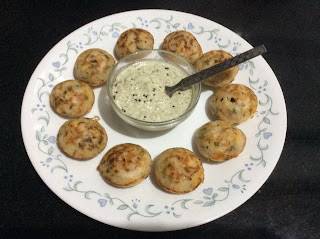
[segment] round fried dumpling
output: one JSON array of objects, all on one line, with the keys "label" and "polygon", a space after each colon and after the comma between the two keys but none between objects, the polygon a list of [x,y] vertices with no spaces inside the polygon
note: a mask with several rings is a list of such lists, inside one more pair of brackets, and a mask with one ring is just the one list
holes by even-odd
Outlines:
[{"label": "round fried dumpling", "polygon": [[164,40],[161,47],[164,50],[166,50],[177,54],[183,57],[192,64],[202,55],[202,49],[196,38],[189,32],[185,31],[176,31],[167,35]]},{"label": "round fried dumpling", "polygon": [[107,142],[107,135],[105,129],[98,123],[96,119],[83,118],[67,120],[60,128],[58,133],[57,140],[58,146],[63,153],[70,157],[74,159],[81,160],[85,160],[93,158],[99,154],[105,147]]},{"label": "round fried dumpling", "polygon": [[60,83],[55,86],[52,91],[49,98],[50,100],[50,104],[52,108],[55,112],[61,116],[69,118],[76,118],[84,115],[90,111],[94,103],[95,97],[93,91],[89,85],[83,82],[76,80],[68,80]]},{"label": "round fried dumpling", "polygon": [[140,50],[149,50],[153,49],[154,41],[154,39],[151,33],[143,29],[136,28],[132,28],[122,33],[117,41],[115,48],[115,53],[118,58],[121,58],[130,54],[131,54]]},{"label": "round fried dumpling", "polygon": [[154,166],[154,173],[156,181],[161,188],[168,192],[177,194],[181,194],[190,192],[197,188],[204,180],[204,170],[201,162],[195,154],[189,150],[184,148],[171,148],[163,152],[155,159]]},{"label": "round fried dumpling", "polygon": [[101,49],[96,48],[92,48],[85,51],[80,54],[76,60],[74,67],[74,77],[78,80],[84,81],[90,85],[90,86],[95,87],[101,86],[106,83],[108,79],[112,69],[115,64],[115,61],[112,55],[105,51]]},{"label": "round fried dumpling", "polygon": [[122,188],[131,187],[143,181],[149,175],[151,168],[151,159],[150,155],[147,150],[138,145],[134,144],[127,143],[115,146],[108,151],[102,159],[97,169],[104,180],[114,186]]},{"label": "round fried dumpling", "polygon": [[201,155],[208,160],[218,162],[230,159],[238,156],[243,150],[246,143],[246,137],[244,133],[239,129],[233,126],[229,123],[224,121],[216,120],[218,121],[208,122],[198,129],[195,135],[195,142],[198,150]]},{"label": "round fried dumpling", "polygon": [[[232,55],[222,50],[213,50],[204,54],[197,60],[195,64],[195,68],[199,71],[203,70],[210,67],[223,62],[227,60],[228,59],[232,58]],[[217,87],[221,87],[231,83],[234,79],[239,70],[238,66],[235,66],[222,72],[216,74],[203,81],[204,84],[211,87],[215,88]]]},{"label": "round fried dumpling", "polygon": [[234,124],[238,124],[245,121],[254,115],[257,109],[258,101],[256,96],[252,90],[244,85],[238,84],[229,84],[229,85],[216,89],[213,96],[209,98],[209,103],[208,101],[209,108],[213,115],[218,119],[230,122]]}]

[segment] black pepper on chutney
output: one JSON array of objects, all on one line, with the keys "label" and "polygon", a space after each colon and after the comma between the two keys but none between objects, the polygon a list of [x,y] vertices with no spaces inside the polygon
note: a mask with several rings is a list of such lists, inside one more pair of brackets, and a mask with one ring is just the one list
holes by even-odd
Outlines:
[{"label": "black pepper on chutney", "polygon": [[187,76],[186,72],[177,66],[163,61],[153,60],[146,60],[135,63],[125,68],[119,73],[114,82],[112,88],[112,94],[116,105],[126,114],[134,118],[141,120],[146,120],[150,122],[160,122],[176,118],[183,114],[188,108],[191,102],[192,96],[192,89],[175,93],[172,97],[167,96],[164,90],[164,86],[168,85],[169,86],[176,84],[183,78]]}]

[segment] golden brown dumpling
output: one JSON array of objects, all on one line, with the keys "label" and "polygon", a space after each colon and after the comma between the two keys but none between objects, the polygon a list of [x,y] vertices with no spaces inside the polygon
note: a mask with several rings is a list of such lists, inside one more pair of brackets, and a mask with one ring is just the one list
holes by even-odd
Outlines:
[{"label": "golden brown dumpling", "polygon": [[203,182],[204,178],[204,170],[201,162],[195,154],[189,150],[184,148],[171,148],[163,152],[155,159],[154,166],[154,172],[156,181],[160,187],[166,191],[171,193],[180,194],[187,193],[192,191],[196,188]]},{"label": "golden brown dumpling", "polygon": [[115,53],[118,58],[121,58],[128,55],[138,51],[141,50],[149,50],[153,49],[154,41],[154,39],[151,33],[143,29],[137,28],[132,28],[122,33],[117,41],[115,48]]},{"label": "golden brown dumpling", "polygon": [[229,123],[224,121],[216,120],[218,121],[208,122],[198,129],[195,135],[195,142],[199,152],[203,157],[211,161],[216,161],[218,162],[230,159],[238,156],[243,150],[246,143],[246,137],[244,133],[239,129],[233,126]]},{"label": "golden brown dumpling", "polygon": [[175,53],[183,57],[192,64],[202,55],[202,49],[196,38],[190,32],[179,30],[181,31],[176,31],[171,33],[166,36],[162,44],[161,49],[169,51]]},{"label": "golden brown dumpling", "polygon": [[50,104],[52,108],[55,112],[61,116],[70,118],[74,118],[79,117],[84,115],[90,111],[94,103],[95,97],[93,91],[89,85],[83,82],[76,80],[68,80],[60,83],[55,86],[52,91],[50,95]]},{"label": "golden brown dumpling", "polygon": [[60,128],[58,133],[57,140],[58,146],[63,153],[70,157],[74,159],[81,160],[85,160],[93,158],[99,154],[105,147],[107,143],[107,135],[105,129],[98,123],[96,119],[83,118],[67,120]]},{"label": "golden brown dumpling", "polygon": [[114,60],[113,56],[104,50],[96,48],[92,48],[85,51],[80,54],[77,59],[74,66],[74,75],[75,79],[83,81],[89,84],[90,86],[95,87],[101,86],[106,83],[108,79],[112,69],[115,64],[115,60]]},{"label": "golden brown dumpling", "polygon": [[149,176],[151,165],[151,159],[150,155],[147,150],[138,145],[126,143],[115,146],[108,151],[102,159],[97,169],[104,180],[114,186],[123,188],[127,187],[131,187],[139,183]]},{"label": "golden brown dumpling", "polygon": [[[232,58],[232,55],[225,51],[221,50],[213,50],[204,54],[196,61],[195,66],[198,71],[200,71],[225,61],[228,59]],[[231,83],[233,81],[239,70],[238,66],[235,66],[222,72],[216,74],[203,81],[204,84],[211,87],[215,88],[218,87],[222,87],[226,85]]]},{"label": "golden brown dumpling", "polygon": [[230,84],[223,87],[216,89],[213,96],[209,98],[209,108],[213,115],[218,119],[222,120],[227,121],[234,124],[238,124],[247,120],[254,115],[257,109],[258,101],[256,96],[252,90],[244,85],[238,84]]}]

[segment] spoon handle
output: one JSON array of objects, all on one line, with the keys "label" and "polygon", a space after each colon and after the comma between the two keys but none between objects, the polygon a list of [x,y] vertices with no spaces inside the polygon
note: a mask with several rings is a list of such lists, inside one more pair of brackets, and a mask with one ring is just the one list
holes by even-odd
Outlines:
[{"label": "spoon handle", "polygon": [[266,52],[267,51],[264,45],[260,45],[238,55],[223,62],[196,73],[185,78],[175,85],[170,87],[166,86],[165,89],[166,93],[170,96],[175,92],[179,90],[186,90],[192,85],[206,79],[211,76],[232,67],[242,63],[246,61],[262,54]]}]

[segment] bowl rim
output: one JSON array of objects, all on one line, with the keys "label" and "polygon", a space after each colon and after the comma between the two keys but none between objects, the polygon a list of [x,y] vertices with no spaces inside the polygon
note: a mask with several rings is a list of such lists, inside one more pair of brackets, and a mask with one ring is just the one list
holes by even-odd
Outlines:
[{"label": "bowl rim", "polygon": [[[135,118],[123,113],[114,100],[112,95],[112,91],[113,81],[116,77],[116,76],[120,71],[116,70],[120,63],[125,63],[130,65],[140,61],[142,59],[138,59],[131,62],[131,59],[129,62],[127,59],[136,55],[148,55],[152,52],[162,53],[169,55],[180,60],[192,70],[192,74],[196,72],[195,67],[184,58],[172,52],[160,49],[151,49],[149,50],[141,50],[137,51],[118,60],[116,64],[113,67],[107,82],[107,90],[108,100],[110,100],[112,106],[115,112],[127,118],[131,121],[142,126],[152,126],[154,127],[159,126],[163,126],[181,122],[191,114],[198,102],[200,97],[201,91],[201,83],[194,84],[192,88],[199,87],[192,91],[193,95],[190,104],[185,112],[179,116],[175,118],[163,121],[146,121]],[[170,62],[168,63],[175,65],[174,63]],[[146,61],[150,59],[145,59]],[[188,76],[190,74],[187,72]],[[124,68],[129,67],[125,66]]]}]

